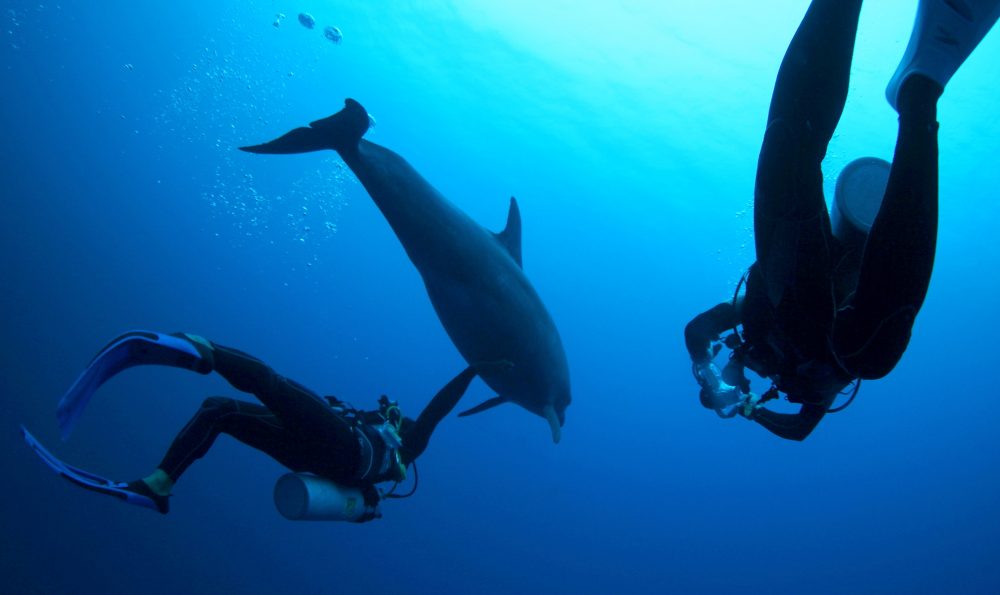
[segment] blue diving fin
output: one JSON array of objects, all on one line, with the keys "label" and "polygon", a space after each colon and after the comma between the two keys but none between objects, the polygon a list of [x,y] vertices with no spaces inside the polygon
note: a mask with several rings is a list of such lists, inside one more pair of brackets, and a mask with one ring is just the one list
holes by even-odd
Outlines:
[{"label": "blue diving fin", "polygon": [[33,451],[48,467],[67,480],[85,489],[118,498],[129,504],[147,508],[163,513],[167,512],[166,497],[162,498],[163,502],[159,504],[151,498],[131,490],[128,483],[115,482],[67,464],[58,459],[45,448],[25,427],[21,426],[21,432],[26,443]]},{"label": "blue diving fin", "polygon": [[[109,379],[124,370],[139,365],[159,365],[183,368],[206,374],[212,371],[210,343],[199,337],[178,336],[148,331],[132,331],[122,335],[112,341],[96,355],[59,402],[57,410],[57,418],[62,438],[67,439],[94,392]],[[198,343],[204,344],[204,349],[199,349]]]}]

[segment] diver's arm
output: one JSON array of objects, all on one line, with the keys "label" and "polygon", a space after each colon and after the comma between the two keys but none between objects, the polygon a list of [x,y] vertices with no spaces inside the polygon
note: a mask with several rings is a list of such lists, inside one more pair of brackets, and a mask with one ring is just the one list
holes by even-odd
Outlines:
[{"label": "diver's arm", "polygon": [[779,413],[762,408],[754,410],[749,417],[767,430],[780,437],[788,440],[803,441],[819,423],[826,413],[828,408],[828,404],[803,404],[799,412],[795,414]]},{"label": "diver's arm", "polygon": [[405,465],[416,459],[425,450],[431,435],[440,421],[449,414],[463,396],[472,380],[477,374],[475,369],[470,366],[464,370],[441,389],[437,393],[422,411],[410,429],[403,437],[403,445],[401,449],[401,455]]},{"label": "diver's arm", "polygon": [[685,328],[685,341],[687,349],[692,360],[696,364],[708,363],[714,356],[711,347],[712,342],[719,340],[719,335],[723,332],[733,328],[741,322],[739,307],[731,302],[724,302],[700,314],[690,321]]},{"label": "diver's arm", "polygon": [[721,372],[712,361],[721,346],[712,344],[719,340],[719,334],[740,324],[741,303],[724,302],[697,316],[685,327],[685,343],[693,364],[693,373],[701,389],[700,399],[704,406],[718,411],[737,402],[741,397],[739,388],[724,381]]}]

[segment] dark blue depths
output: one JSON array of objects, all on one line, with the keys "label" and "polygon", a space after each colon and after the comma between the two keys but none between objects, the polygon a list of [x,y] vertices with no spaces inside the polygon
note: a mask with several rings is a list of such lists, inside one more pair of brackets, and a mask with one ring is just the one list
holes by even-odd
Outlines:
[{"label": "dark blue depths", "polygon": [[[752,260],[749,206],[754,164],[774,71],[806,1],[778,1],[768,35],[712,4],[713,30],[696,14],[652,10],[645,29],[620,6],[605,31],[581,31],[571,51],[556,45],[568,33],[552,28],[549,47],[537,44],[539,24],[513,13],[477,17],[459,3],[405,6],[257,1],[138,7],[125,3],[4,4],[0,162],[0,316],[0,463],[9,485],[0,514],[2,589],[10,593],[171,592],[307,593],[716,592],[995,592],[1000,586],[996,383],[992,376],[997,323],[995,156],[1000,120],[995,112],[997,39],[988,38],[941,102],[942,224],[935,274],[908,353],[891,377],[866,384],[854,406],[824,422],[804,444],[782,442],[740,419],[724,421],[700,408],[680,334],[689,317],[730,294],[742,268]],[[205,396],[232,393],[222,381],[157,367],[128,371],[100,390],[70,441],[59,443],[54,414],[57,399],[103,342],[130,328],[192,331],[247,350],[312,388],[367,406],[386,392],[414,413],[464,365],[437,322],[419,278],[379,213],[332,153],[258,160],[232,150],[338,108],[346,95],[360,98],[379,121],[371,138],[400,152],[457,204],[491,229],[502,229],[511,193],[522,205],[524,267],[558,323],[570,362],[574,394],[561,444],[553,447],[544,422],[512,406],[442,424],[421,461],[421,488],[414,498],[384,505],[385,519],[362,526],[284,522],[270,502],[278,465],[226,438],[179,483],[167,518],[74,489],[34,460],[16,430],[24,422],[62,458],[105,475],[129,479],[146,473]],[[905,39],[913,8],[903,1],[862,14],[855,84],[839,137],[831,148],[829,176],[856,155],[887,155],[895,122],[879,94]],[[477,381],[464,405],[493,396]],[[900,22],[882,47],[886,13]],[[339,46],[322,35],[327,25],[344,32]],[[537,9],[536,20],[560,11],[555,2]],[[295,17],[305,10],[317,21],[309,31]],[[722,32],[700,39],[687,26]],[[570,24],[604,16],[566,15]]]}]

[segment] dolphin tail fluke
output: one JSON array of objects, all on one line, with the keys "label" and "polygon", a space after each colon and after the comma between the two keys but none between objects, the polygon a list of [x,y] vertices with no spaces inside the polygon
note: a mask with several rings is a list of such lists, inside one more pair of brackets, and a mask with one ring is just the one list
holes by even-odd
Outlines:
[{"label": "dolphin tail fluke", "polygon": [[301,127],[293,130],[278,138],[263,144],[241,147],[239,149],[246,152],[258,154],[295,154],[316,151],[333,148],[319,132],[313,128]]},{"label": "dolphin tail fluke", "polygon": [[509,401],[507,399],[501,396],[497,396],[482,403],[472,408],[458,414],[458,417],[464,417],[479,413],[495,407]]},{"label": "dolphin tail fluke", "polygon": [[326,118],[312,122],[308,127],[297,128],[276,139],[259,145],[240,147],[242,151],[260,154],[293,154],[311,152],[327,149],[340,151],[356,148],[361,138],[370,126],[370,118],[364,107],[354,99],[346,99],[344,109]]}]

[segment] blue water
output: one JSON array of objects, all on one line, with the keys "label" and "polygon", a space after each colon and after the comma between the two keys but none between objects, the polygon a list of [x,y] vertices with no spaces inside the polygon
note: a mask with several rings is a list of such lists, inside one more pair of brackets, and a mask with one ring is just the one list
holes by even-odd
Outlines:
[{"label": "blue water", "polygon": [[[0,341],[0,469],[8,484],[0,511],[0,591],[7,593],[1000,593],[1000,528],[995,365],[999,255],[995,250],[1000,126],[1000,33],[988,37],[950,85],[941,103],[941,227],[934,279],[905,358],[888,378],[866,384],[852,408],[826,419],[805,443],[784,442],[742,419],[722,420],[700,407],[681,337],[691,316],[730,296],[742,269],[753,260],[751,200],[755,163],[774,74],[808,2],[643,1],[591,4],[561,0],[439,0],[421,3],[282,1],[2,3],[0,142]],[[384,519],[364,525],[288,523],[274,509],[270,492],[281,467],[226,437],[180,481],[167,518],[77,489],[50,473],[24,448],[16,428],[22,423],[67,461],[122,480],[147,474],[205,395],[235,394],[222,380],[159,367],[129,370],[100,390],[69,442],[60,443],[54,415],[57,399],[105,341],[128,329],[185,330],[246,350],[316,390],[367,405],[386,392],[413,414],[464,365],[434,315],[418,275],[370,199],[333,153],[261,158],[233,150],[337,110],[347,95],[361,100],[378,121],[370,138],[401,153],[455,203],[490,229],[502,229],[510,194],[522,204],[524,266],[560,328],[570,363],[574,397],[560,445],[553,447],[545,422],[513,406],[441,424],[420,464],[421,486],[415,498],[383,505]],[[828,184],[845,163],[864,154],[890,158],[896,120],[881,93],[904,48],[915,9],[913,0],[869,2],[862,16],[849,103],[826,163]],[[469,406],[493,395],[477,380],[463,403]],[[322,37],[328,24],[344,31],[340,46]],[[314,31],[298,24],[303,10],[317,19]]]}]

